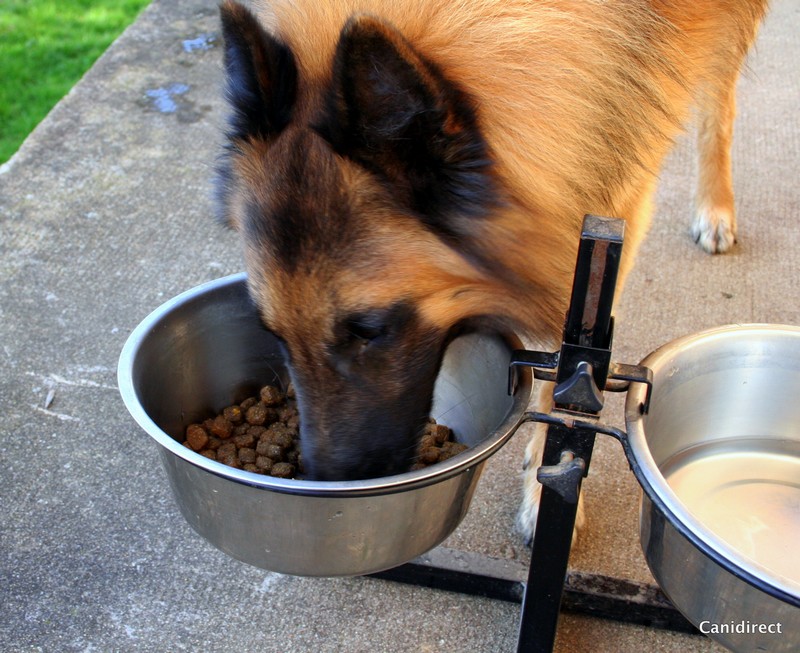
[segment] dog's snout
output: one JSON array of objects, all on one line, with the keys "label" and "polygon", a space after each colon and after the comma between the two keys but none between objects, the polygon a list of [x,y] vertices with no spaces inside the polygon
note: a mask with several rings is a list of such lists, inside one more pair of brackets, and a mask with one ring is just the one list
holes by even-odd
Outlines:
[{"label": "dog's snout", "polygon": [[324,433],[312,428],[303,428],[301,434],[303,465],[305,477],[310,480],[321,481],[344,481],[368,479],[402,473],[408,470],[413,462],[417,434],[412,425],[394,425],[398,431],[391,434],[384,428],[368,427],[347,433],[344,428],[332,433]]}]

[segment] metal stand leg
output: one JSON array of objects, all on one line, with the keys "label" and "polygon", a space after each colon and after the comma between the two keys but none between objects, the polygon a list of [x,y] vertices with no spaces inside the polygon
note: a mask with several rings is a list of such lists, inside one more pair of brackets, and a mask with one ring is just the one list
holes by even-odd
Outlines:
[{"label": "metal stand leg", "polygon": [[[543,485],[526,589],[523,601],[517,650],[521,653],[548,653],[553,650],[577,511],[581,480],[587,474],[595,440],[595,431],[569,428],[553,423],[548,429],[542,466],[537,477]],[[589,420],[600,412],[610,364],[612,329],[611,310],[622,248],[624,221],[585,216],[570,305],[565,323],[562,346],[558,356],[554,399],[556,410]]]},{"label": "metal stand leg", "polygon": [[[562,497],[558,491],[544,485],[541,496],[537,524],[527,582],[522,607],[517,650],[521,653],[550,653],[554,645],[578,504]],[[551,426],[548,431],[544,462],[558,462],[568,433],[558,426]],[[590,461],[595,436],[593,432],[583,432],[581,439],[585,441],[578,447],[573,438],[568,447],[575,456],[575,460]],[[580,489],[580,479],[575,486],[578,493]]]}]

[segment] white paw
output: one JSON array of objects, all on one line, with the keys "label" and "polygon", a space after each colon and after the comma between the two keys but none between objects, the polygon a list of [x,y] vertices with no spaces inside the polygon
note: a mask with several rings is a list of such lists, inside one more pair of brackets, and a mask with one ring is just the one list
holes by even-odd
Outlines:
[{"label": "white paw", "polygon": [[717,206],[705,206],[697,210],[691,226],[691,234],[693,239],[707,252],[712,254],[725,252],[731,248],[736,241],[736,225],[735,218],[731,210]]},{"label": "white paw", "polygon": [[530,475],[526,470],[525,475],[523,494],[523,498],[517,516],[517,528],[523,537],[527,546],[532,544],[537,520],[542,486],[535,480],[535,471],[533,480],[529,479]]},{"label": "white paw", "polygon": [[[531,440],[527,447],[523,466],[524,470],[523,479],[523,498],[517,516],[517,528],[524,538],[526,546],[530,546],[533,542],[538,515],[542,486],[536,478],[536,473],[541,464],[542,451],[544,439],[538,433]],[[572,540],[573,547],[577,542],[579,533],[585,525],[585,518],[583,504],[583,497],[582,492],[579,497],[578,506]]]}]

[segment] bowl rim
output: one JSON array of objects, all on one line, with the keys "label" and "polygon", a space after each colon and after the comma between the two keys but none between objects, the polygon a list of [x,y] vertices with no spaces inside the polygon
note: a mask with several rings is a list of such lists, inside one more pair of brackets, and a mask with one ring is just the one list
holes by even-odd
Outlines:
[{"label": "bowl rim", "polygon": [[[479,443],[445,461],[421,469],[384,477],[351,481],[316,481],[279,478],[257,474],[233,468],[207,458],[185,447],[164,431],[152,420],[140,403],[135,388],[133,373],[137,355],[144,341],[157,329],[160,322],[178,307],[194,301],[210,293],[246,283],[247,276],[244,271],[202,283],[167,300],[150,313],[133,329],[122,348],[117,367],[118,390],[128,411],[140,427],[163,448],[182,459],[213,474],[237,483],[280,493],[321,497],[373,496],[406,491],[441,482],[481,465],[510,439],[524,421],[524,414],[532,395],[532,375],[528,369],[520,370],[511,405],[503,421]],[[495,334],[506,341],[510,350],[523,348],[519,337],[509,331],[501,332]]]},{"label": "bowl rim", "polygon": [[[733,575],[762,591],[789,604],[800,607],[800,581],[778,575],[753,559],[745,555],[716,535],[691,513],[666,480],[655,461],[648,446],[643,423],[644,417],[640,409],[646,397],[646,388],[641,384],[633,384],[628,392],[625,404],[625,417],[629,454],[633,459],[632,468],[638,482],[649,499],[665,517],[684,537],[704,554]],[[800,339],[800,326],[760,323],[743,323],[714,327],[677,338],[659,347],[644,358],[639,365],[650,368],[654,372],[670,364],[675,355],[693,346],[715,339],[740,337],[744,334],[785,334]]]}]

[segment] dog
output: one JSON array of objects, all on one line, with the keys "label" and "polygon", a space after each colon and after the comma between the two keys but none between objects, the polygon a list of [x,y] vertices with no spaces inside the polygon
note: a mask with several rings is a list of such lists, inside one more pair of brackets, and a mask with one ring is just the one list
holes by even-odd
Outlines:
[{"label": "dog", "polygon": [[[698,120],[699,176],[691,235],[711,254],[729,250],[736,238],[730,155],[736,80],[766,9],[765,0],[329,0],[273,0],[254,9],[226,0],[220,7],[230,120],[218,173],[220,219],[241,234],[249,287],[264,323],[283,344],[300,409],[303,456],[307,477],[320,480],[360,479],[402,472],[413,463],[416,444],[431,407],[434,384],[446,346],[458,334],[473,328],[513,329],[545,347],[557,347],[569,296],[582,218],[587,213],[624,218],[627,234],[619,273],[621,287],[651,220],[653,194],[662,161],[695,109]],[[542,439],[539,433],[528,448],[519,528],[530,539],[535,525],[539,487],[535,479]]]}]

